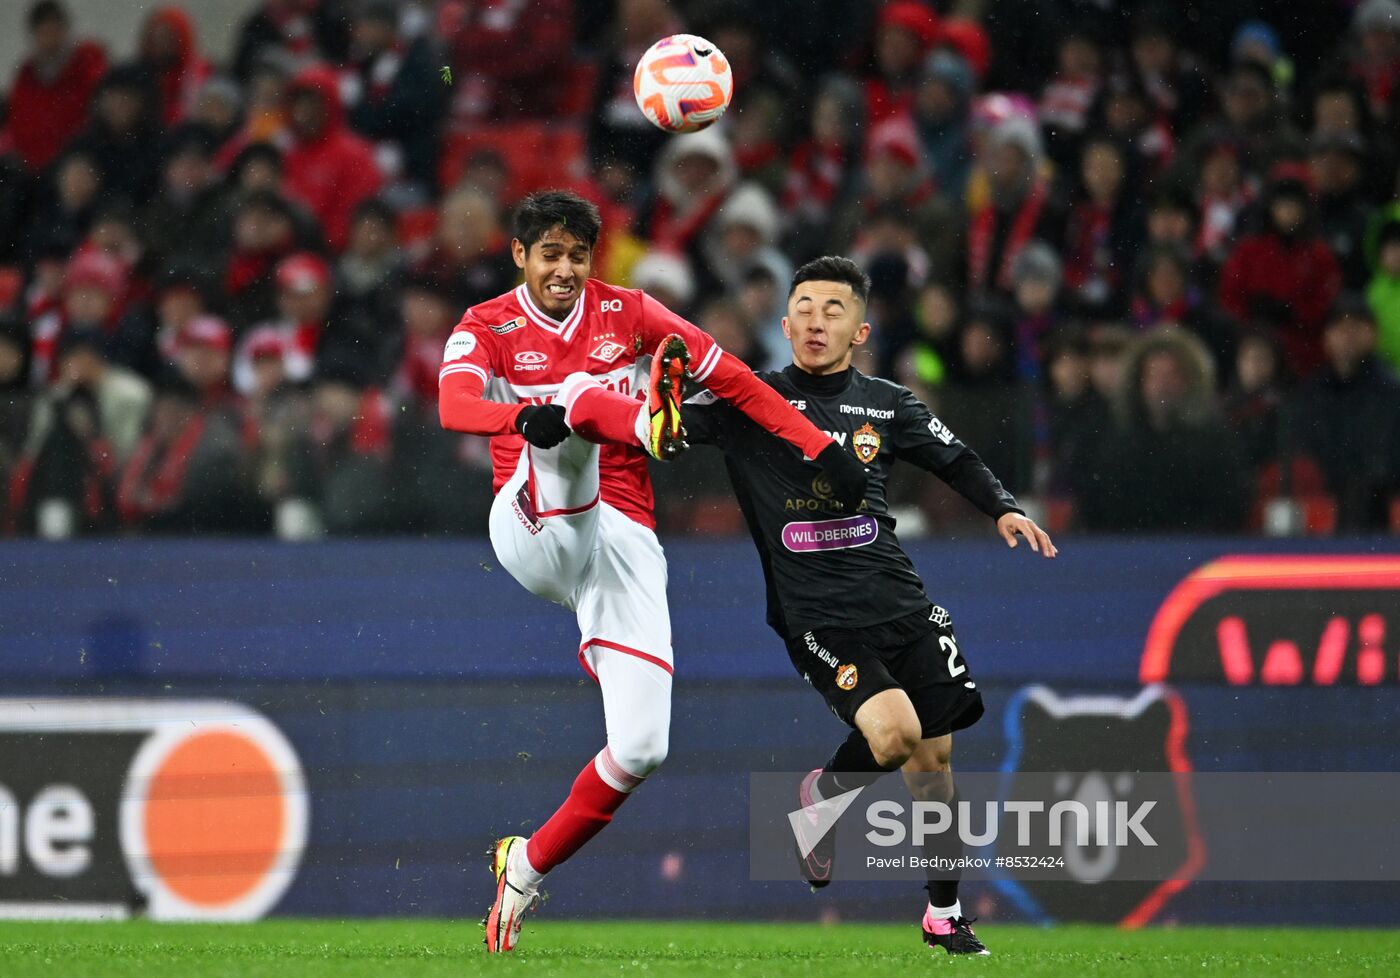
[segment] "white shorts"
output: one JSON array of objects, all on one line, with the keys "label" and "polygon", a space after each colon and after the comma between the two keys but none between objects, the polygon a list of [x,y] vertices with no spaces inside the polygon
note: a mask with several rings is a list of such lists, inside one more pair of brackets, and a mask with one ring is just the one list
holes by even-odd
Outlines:
[{"label": "white shorts", "polygon": [[501,565],[529,591],[576,612],[581,635],[579,663],[596,682],[600,656],[629,656],[666,672],[668,689],[673,666],[669,614],[666,599],[667,565],[655,533],[599,499],[598,446],[572,435],[559,446],[545,451],[526,445],[514,474],[495,497],[490,516],[490,538]]}]

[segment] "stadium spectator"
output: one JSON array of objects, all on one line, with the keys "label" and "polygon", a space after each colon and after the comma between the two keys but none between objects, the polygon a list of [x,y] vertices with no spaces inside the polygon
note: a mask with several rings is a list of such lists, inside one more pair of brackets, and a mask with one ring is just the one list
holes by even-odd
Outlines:
[{"label": "stadium spectator", "polygon": [[37,261],[42,254],[68,255],[86,235],[97,211],[103,188],[103,175],[98,160],[90,153],[81,149],[70,149],[63,154],[52,170],[52,180],[45,180],[29,227],[25,235],[30,261]]},{"label": "stadium spectator", "polygon": [[413,405],[419,410],[436,414],[438,400],[438,373],[442,366],[443,348],[453,328],[460,319],[461,312],[455,289],[447,282],[428,274],[414,273],[405,279],[401,294],[400,304],[404,338],[402,356],[389,388],[396,397]]},{"label": "stadium spectator", "polygon": [[1366,294],[1378,326],[1378,353],[1394,370],[1400,370],[1400,204],[1390,204],[1375,215],[1369,228],[1366,250],[1373,272]]},{"label": "stadium spectator", "polygon": [[30,45],[9,89],[4,135],[31,174],[40,172],[54,160],[85,123],[90,102],[108,67],[105,52],[98,44],[73,38],[69,9],[59,0],[37,0],[29,9],[26,19]]},{"label": "stadium spectator", "polygon": [[175,335],[173,352],[174,372],[196,396],[200,406],[207,408],[226,407],[232,403],[234,394],[230,381],[232,334],[227,324],[216,316],[201,314],[190,318]]},{"label": "stadium spectator", "polygon": [[865,83],[865,117],[872,128],[889,119],[911,119],[920,67],[928,53],[938,41],[940,29],[939,19],[932,9],[918,0],[893,0],[878,8],[874,44],[875,72]]},{"label": "stadium spectator", "polygon": [[1187,328],[1206,343],[1216,358],[1216,363],[1232,363],[1235,347],[1235,326],[1221,317],[1193,280],[1191,263],[1186,250],[1171,244],[1157,244],[1147,250],[1138,274],[1138,285],[1131,304],[1131,321],[1139,328],[1176,325]]},{"label": "stadium spectator", "polygon": [[117,466],[126,460],[142,434],[151,400],[150,386],[136,375],[107,363],[104,351],[106,338],[95,329],[65,331],[57,348],[58,374],[55,382],[35,404],[23,455],[11,474],[8,519],[11,533],[17,528],[47,536],[66,536],[106,528],[112,522],[112,480]]},{"label": "stadium spectator", "polygon": [[960,202],[966,185],[971,159],[970,132],[970,114],[971,100],[976,90],[976,79],[966,60],[949,50],[941,49],[930,54],[923,64],[914,104],[913,116],[922,146],[922,155],[927,164],[937,193],[949,201]]},{"label": "stadium spectator", "polygon": [[1320,330],[1329,307],[1340,290],[1341,276],[1334,256],[1317,233],[1309,189],[1301,176],[1287,170],[1275,177],[1263,202],[1265,228],[1242,239],[1221,271],[1220,304],[1238,322],[1274,329],[1282,345],[1288,367],[1296,376],[1306,376],[1322,362]]},{"label": "stadium spectator", "polygon": [[924,284],[918,292],[911,311],[916,333],[896,355],[895,376],[898,381],[911,389],[926,403],[930,402],[936,389],[948,380],[950,365],[956,356],[957,330],[960,312],[956,291],[945,281],[935,279]]},{"label": "stadium spectator", "polygon": [[1040,488],[1052,497],[1075,498],[1082,495],[1085,483],[1095,476],[1095,459],[1099,444],[1111,434],[1113,425],[1109,401],[1091,383],[1091,350],[1084,336],[1077,332],[1061,332],[1049,345],[1044,376],[1046,395],[1046,434],[1036,453],[1046,466]]},{"label": "stadium spectator", "polygon": [[329,68],[309,68],[295,76],[286,96],[292,140],[284,158],[284,188],[289,197],[305,206],[316,217],[333,249],[339,251],[346,241],[350,216],[357,205],[377,191],[382,181],[371,145],[348,128],[335,74]]},{"label": "stadium spectator", "polygon": [[1210,353],[1200,341],[1182,330],[1162,328],[1140,337],[1127,352],[1116,406],[1117,425],[1100,443],[1090,477],[1081,487],[1080,511],[1086,528],[1102,531],[1148,533],[1189,532],[1239,532],[1244,526],[1249,489],[1238,440],[1217,415],[1214,405],[1215,378]]},{"label": "stadium spectator", "polygon": [[391,147],[394,154],[401,157],[403,174],[420,192],[431,193],[437,182],[438,137],[450,90],[438,77],[442,59],[432,39],[426,35],[405,39],[400,30],[400,8],[391,0],[377,0],[361,5],[351,23],[350,60],[346,77],[350,80],[349,123],[361,135]]},{"label": "stadium spectator", "polygon": [[1133,73],[1156,111],[1167,123],[1171,131],[1179,137],[1192,129],[1201,116],[1208,100],[1208,87],[1202,70],[1192,54],[1178,46],[1175,37],[1177,22],[1172,5],[1159,3],[1146,5],[1135,16],[1131,30],[1129,52]]},{"label": "stadium spectator", "polygon": [[310,414],[305,425],[294,431],[288,441],[285,465],[289,475],[288,489],[291,497],[310,501],[329,532],[344,534],[377,533],[393,527],[395,503],[390,470],[392,443],[388,400],[377,389],[366,386],[364,379],[351,363],[324,363],[312,385]]},{"label": "stadium spectator", "polygon": [[1240,148],[1234,138],[1217,130],[1211,137],[1197,140],[1198,153],[1195,177],[1191,182],[1195,188],[1195,212],[1199,216],[1194,251],[1205,261],[1217,267],[1224,263],[1236,239],[1243,217],[1255,199],[1254,183],[1247,180],[1240,161]]},{"label": "stadium spectator", "polygon": [[235,143],[243,122],[244,105],[242,91],[236,82],[226,76],[214,75],[204,81],[197,92],[187,121],[207,128],[214,135],[219,151],[220,170],[226,170],[236,152]]},{"label": "stadium spectator", "polygon": [[995,466],[1004,485],[1013,493],[1028,486],[1030,470],[1029,420],[1031,407],[1029,389],[1017,378],[1007,309],[1001,302],[989,301],[972,306],[958,333],[957,367],[952,380],[934,395],[938,416],[961,438],[978,438],[979,454],[990,468]]},{"label": "stadium spectator", "polygon": [[1253,61],[1243,61],[1233,67],[1221,86],[1219,116],[1214,125],[1203,128],[1185,155],[1189,158],[1204,158],[1198,141],[1202,138],[1215,143],[1226,141],[1234,147],[1242,174],[1248,177],[1264,177],[1280,159],[1296,157],[1302,148],[1301,140],[1282,112],[1275,79],[1269,69]]},{"label": "stadium spectator", "polygon": [[1097,39],[1086,25],[1071,23],[1061,33],[1056,49],[1057,69],[1041,93],[1038,105],[1039,120],[1045,134],[1048,154],[1059,166],[1069,169],[1080,154],[1079,140],[1089,123],[1091,110],[1098,100],[1103,81],[1103,55]]},{"label": "stadium spectator", "polygon": [[757,183],[745,183],[738,186],[717,212],[701,243],[701,252],[705,258],[701,273],[701,291],[710,294],[712,284],[731,296],[737,293],[751,268],[760,265],[768,267],[777,281],[786,281],[791,278],[792,267],[786,256],[777,248],[781,217],[770,194]]},{"label": "stadium spectator", "polygon": [[155,394],[149,427],[120,471],[115,492],[116,513],[124,527],[155,533],[197,533],[247,531],[256,527],[248,482],[249,458],[233,415],[210,407],[205,395],[186,376],[164,376]]},{"label": "stadium spectator", "polygon": [[1156,113],[1148,95],[1134,75],[1114,74],[1107,79],[1098,105],[1095,111],[1096,120],[1091,126],[1091,132],[1108,135],[1128,148],[1127,170],[1142,179],[1150,181],[1165,173],[1174,160],[1177,147],[1175,138],[1165,117]]},{"label": "stadium spectator", "polygon": [[158,262],[168,264],[176,260],[205,274],[214,274],[226,261],[232,237],[235,192],[221,180],[214,164],[218,138],[212,130],[200,124],[189,124],[171,131],[164,141],[160,193],[144,208],[142,225],[146,244]]},{"label": "stadium spectator", "polygon": [[97,162],[102,174],[104,191],[122,197],[136,206],[144,205],[158,185],[158,155],[152,150],[159,142],[160,122],[156,113],[155,90],[146,71],[135,65],[122,65],[110,69],[103,78],[96,92],[91,121],[74,139],[71,145],[82,150]]},{"label": "stadium spectator", "polygon": [[737,170],[729,144],[719,132],[711,128],[674,138],[657,159],[655,179],[656,192],[639,221],[639,229],[656,247],[684,253],[694,262],[704,262],[704,257],[700,250],[706,230],[732,191],[737,179]]},{"label": "stadium spectator", "polygon": [[854,81],[844,75],[830,75],[822,82],[815,95],[810,116],[808,137],[795,147],[790,155],[781,198],[783,212],[789,225],[786,240],[791,256],[800,261],[819,256],[830,236],[830,226],[838,203],[850,190],[857,177],[861,143],[861,91]]},{"label": "stadium spectator", "polygon": [[1365,0],[1356,8],[1352,24],[1357,39],[1347,62],[1351,75],[1364,85],[1370,113],[1379,124],[1392,123],[1395,119],[1397,84],[1400,80],[1400,3],[1395,0]]},{"label": "stadium spectator", "polygon": [[453,192],[441,201],[431,250],[416,266],[415,270],[441,280],[454,290],[462,307],[468,307],[506,291],[515,283],[517,274],[509,249],[509,240],[502,226],[498,199],[479,189],[468,186]]},{"label": "stadium spectator", "polygon": [[303,66],[321,59],[339,63],[348,51],[348,26],[345,0],[264,0],[240,26],[233,59],[233,73],[241,82],[248,83],[259,65],[274,59],[293,66]]},{"label": "stadium spectator", "polygon": [[140,63],[153,78],[158,89],[158,115],[164,125],[172,125],[182,121],[192,109],[200,89],[211,73],[211,68],[199,53],[194,22],[185,10],[177,6],[164,6],[151,11],[143,24],[138,46]]},{"label": "stadium spectator", "polygon": [[[664,251],[654,251],[643,255],[632,268],[629,283],[630,287],[643,290],[671,311],[687,317],[696,295],[695,277],[689,262],[684,256]],[[740,355],[737,351],[725,346],[726,350]]]},{"label": "stadium spectator", "polygon": [[831,255],[855,251],[871,255],[895,249],[881,244],[881,222],[888,228],[891,217],[898,217],[898,224],[912,234],[912,243],[925,253],[920,279],[930,271],[945,276],[957,265],[962,236],[950,202],[938,196],[924,164],[917,132],[908,118],[893,118],[875,127],[869,134],[859,193],[837,210],[827,250]]},{"label": "stadium spectator", "polygon": [[1390,499],[1400,491],[1400,381],[1377,355],[1377,322],[1363,298],[1349,293],[1340,298],[1328,316],[1322,340],[1327,358],[1324,367],[1298,390],[1288,406],[1287,429],[1290,449],[1305,454],[1317,463],[1338,506],[1338,529],[1346,533],[1385,528]]},{"label": "stadium spectator", "polygon": [[57,352],[65,335],[72,332],[83,332],[101,339],[104,359],[112,350],[123,310],[122,303],[127,287],[125,272],[118,261],[100,252],[90,251],[74,256],[68,263],[63,276],[59,302],[32,320],[34,368],[38,377],[48,380],[59,365]]},{"label": "stadium spectator", "polygon": [[1063,248],[1065,286],[1072,305],[1086,315],[1118,315],[1126,311],[1133,260],[1142,239],[1141,217],[1136,208],[1137,195],[1129,180],[1128,163],[1123,146],[1110,136],[1096,136],[1083,141],[1078,173],[1081,192],[1069,211]]},{"label": "stadium spectator", "polygon": [[399,315],[399,295],[405,264],[396,237],[396,212],[383,199],[371,198],[359,204],[352,217],[347,247],[337,261],[335,268],[335,291],[344,314],[358,321],[377,323],[393,322]]},{"label": "stadium spectator", "polygon": [[1058,302],[1063,281],[1063,271],[1058,253],[1045,242],[1031,242],[1018,257],[1013,272],[1013,294],[1012,331],[1017,376],[1024,380],[1032,381],[1040,377],[1045,363],[1046,343],[1063,323]]},{"label": "stadium spectator", "polygon": [[971,203],[968,216],[966,265],[968,289],[974,296],[993,292],[1008,293],[1013,285],[1012,274],[1017,257],[1032,240],[1062,241],[1063,218],[1061,209],[1053,199],[1051,185],[1041,166],[1042,153],[1039,134],[1033,123],[1021,116],[1011,116],[997,123],[990,133],[980,165],[987,178],[985,199]]},{"label": "stadium spectator", "polygon": [[1372,208],[1363,180],[1364,167],[1367,157],[1366,146],[1358,132],[1352,131],[1333,131],[1315,134],[1310,147],[1309,172],[1315,190],[1319,232],[1340,266],[1345,287],[1351,290],[1363,289],[1369,274],[1363,248],[1366,229]]},{"label": "stadium spectator", "polygon": [[273,190],[258,190],[244,195],[235,214],[232,247],[223,274],[226,312],[235,329],[240,330],[253,323],[272,318],[276,312],[275,272],[279,262],[296,251],[320,248],[319,233],[312,231],[306,219]]},{"label": "stadium spectator", "polygon": [[1226,390],[1223,405],[1224,418],[1238,436],[1252,471],[1257,475],[1266,465],[1280,459],[1279,418],[1285,395],[1285,375],[1279,347],[1268,335],[1258,332],[1249,332],[1240,337],[1233,363],[1234,369]]},{"label": "stadium spectator", "polygon": [[112,361],[149,378],[157,377],[175,357],[176,337],[188,322],[208,311],[210,290],[209,277],[187,266],[172,265],[167,267],[155,281],[149,301],[133,303],[122,318],[112,348]]}]

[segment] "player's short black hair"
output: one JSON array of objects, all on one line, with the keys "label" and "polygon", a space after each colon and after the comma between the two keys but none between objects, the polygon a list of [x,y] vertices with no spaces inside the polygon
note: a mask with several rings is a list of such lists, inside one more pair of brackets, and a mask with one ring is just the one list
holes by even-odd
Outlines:
[{"label": "player's short black hair", "polygon": [[789,290],[789,298],[801,283],[812,281],[827,281],[845,283],[850,286],[854,295],[864,303],[868,302],[871,289],[871,279],[855,262],[848,258],[840,256],[824,256],[812,260],[802,265],[795,271]]},{"label": "player's short black hair", "polygon": [[517,208],[513,222],[513,234],[527,250],[555,226],[566,230],[591,249],[595,247],[600,236],[602,223],[600,213],[595,205],[575,193],[561,190],[545,190],[528,195]]}]

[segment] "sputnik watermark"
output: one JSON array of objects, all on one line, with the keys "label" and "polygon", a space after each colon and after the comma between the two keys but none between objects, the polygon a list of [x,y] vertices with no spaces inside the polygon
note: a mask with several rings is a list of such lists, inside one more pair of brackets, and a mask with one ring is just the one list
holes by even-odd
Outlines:
[{"label": "sputnik watermark", "polygon": [[[980,811],[980,832],[973,802],[956,802],[956,819],[952,805],[938,801],[914,801],[907,806],[895,800],[877,800],[866,807],[865,820],[871,827],[864,837],[873,845],[885,847],[903,846],[907,840],[921,847],[933,837],[954,831],[964,846],[976,847],[996,844],[1001,828],[1014,819],[1015,845],[1028,848],[1035,838],[1043,838],[1051,847],[1060,847],[1070,838],[1076,846],[1126,846],[1134,843],[1155,848],[1158,843],[1142,824],[1157,803],[1150,799],[1131,808],[1128,802],[1061,800],[1048,806],[1040,800],[989,801],[977,806]],[[1036,815],[1043,816],[1044,827],[1036,825]]]}]

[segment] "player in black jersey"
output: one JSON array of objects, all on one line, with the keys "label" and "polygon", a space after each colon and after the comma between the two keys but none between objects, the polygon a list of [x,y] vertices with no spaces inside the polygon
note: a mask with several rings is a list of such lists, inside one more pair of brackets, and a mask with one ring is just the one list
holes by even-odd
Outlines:
[{"label": "player in black jersey", "polygon": [[[853,731],[823,767],[803,780],[800,801],[804,807],[855,788],[890,770],[901,769],[912,793],[921,800],[954,801],[951,767],[952,732],[972,725],[983,713],[982,699],[955,638],[950,613],[930,601],[912,563],[897,541],[884,492],[890,470],[897,458],[935,473],[990,517],[1010,548],[1023,536],[1033,551],[1052,558],[1057,550],[1048,535],[1029,519],[978,457],[905,387],[861,374],[851,366],[853,349],[867,341],[871,326],[863,321],[871,281],[849,258],[824,257],[805,264],[794,275],[783,327],[792,345],[793,363],[783,370],[758,375],[865,464],[868,480],[866,497],[854,513],[836,501],[817,464],[704,392],[684,404],[681,417],[690,442],[723,448],[729,475],[761,560],[767,589],[768,621],[784,640],[794,666]],[[956,875],[931,875],[922,927],[926,944],[955,953],[988,954],[962,913]],[[804,857],[803,876],[816,888],[830,882],[832,831]],[[943,833],[926,846],[925,856],[951,858],[962,855],[956,833]]]}]

